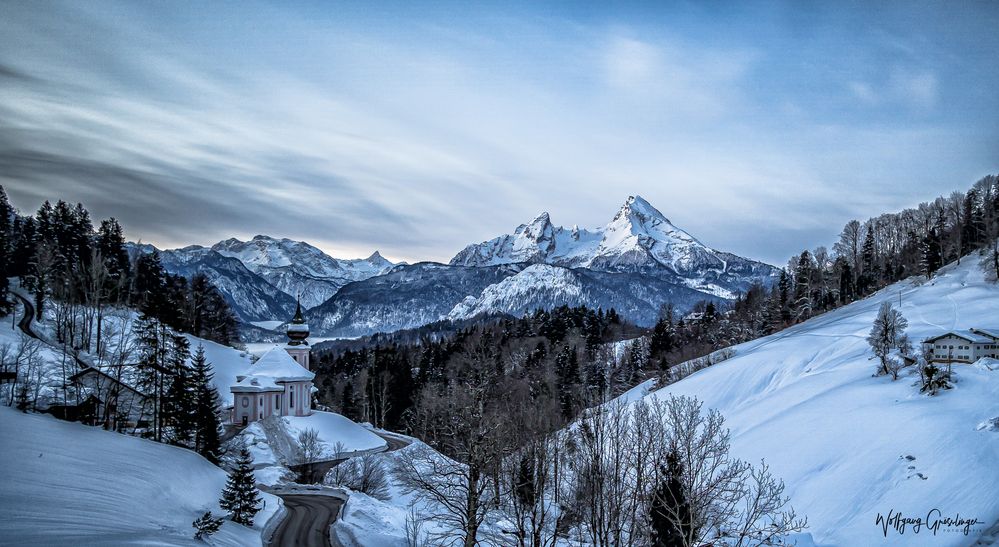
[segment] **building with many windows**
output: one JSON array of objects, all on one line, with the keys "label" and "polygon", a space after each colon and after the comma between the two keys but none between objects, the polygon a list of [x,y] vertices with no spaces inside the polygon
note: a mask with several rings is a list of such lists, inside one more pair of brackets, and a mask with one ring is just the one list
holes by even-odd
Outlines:
[{"label": "building with many windows", "polygon": [[953,363],[972,363],[983,357],[999,358],[999,328],[972,328],[967,330],[955,330],[947,331],[926,339],[923,344],[932,362]]}]

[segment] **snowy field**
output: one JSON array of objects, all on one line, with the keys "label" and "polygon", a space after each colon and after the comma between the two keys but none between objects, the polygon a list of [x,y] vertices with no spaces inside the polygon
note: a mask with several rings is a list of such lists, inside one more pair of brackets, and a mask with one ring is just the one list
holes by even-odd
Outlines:
[{"label": "snowy field", "polygon": [[[286,416],[281,419],[286,423],[288,435],[293,439],[297,439],[300,433],[309,429],[315,429],[324,448],[324,454],[323,459],[333,459],[353,454],[383,450],[387,448],[386,441],[369,430],[341,415],[329,412],[313,411],[313,415],[302,417]],[[338,443],[342,445],[340,453],[336,451]]]},{"label": "snowy field", "polygon": [[[0,461],[4,462],[0,490],[0,545],[206,545],[193,539],[192,522],[207,510],[221,516],[217,501],[226,480],[226,473],[191,451],[72,423],[62,422],[48,416],[20,413],[3,406],[0,410]],[[227,520],[212,542],[216,545],[248,546],[261,544],[260,531],[278,506],[278,498],[263,493],[267,507],[256,516],[253,530]]]},{"label": "snowy field", "polygon": [[[911,325],[907,331],[914,343],[944,329],[995,326],[999,321],[999,286],[985,282],[973,256],[958,266],[948,266],[929,283],[900,282],[866,299],[771,336],[735,347],[736,356],[648,396],[693,395],[723,413],[732,432],[733,455],[752,462],[765,458],[775,474],[784,480],[794,508],[809,518],[809,532],[817,545],[967,545],[999,519],[999,433],[985,424],[999,415],[999,369],[993,362],[956,366],[957,387],[932,398],[919,393],[914,369],[894,383],[887,377],[872,377],[876,364],[865,340],[881,301],[891,300],[897,307],[901,293],[901,310]],[[968,533],[909,529],[901,536],[890,526],[886,534],[875,519],[892,511],[923,519],[932,510],[982,521]]]},{"label": "snowy field", "polygon": [[274,485],[294,477],[287,467],[298,463],[299,451],[298,435],[308,429],[315,429],[318,433],[323,452],[319,460],[329,460],[368,453],[384,451],[387,447],[386,441],[366,428],[338,414],[327,412],[313,411],[312,415],[307,417],[275,416],[265,420],[252,423],[239,435],[252,454],[258,484]]}]

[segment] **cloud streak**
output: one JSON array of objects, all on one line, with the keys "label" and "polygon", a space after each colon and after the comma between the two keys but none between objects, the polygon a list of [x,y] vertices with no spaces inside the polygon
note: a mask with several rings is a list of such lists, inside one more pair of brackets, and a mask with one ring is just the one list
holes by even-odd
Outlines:
[{"label": "cloud streak", "polygon": [[828,240],[849,217],[873,214],[967,184],[994,166],[996,103],[970,120],[939,108],[944,101],[971,101],[954,87],[995,84],[995,77],[955,83],[933,59],[912,60],[922,49],[849,61],[849,67],[815,65],[817,53],[790,49],[797,33],[781,28],[762,38],[749,28],[687,18],[666,28],[598,13],[584,19],[574,13],[488,12],[461,25],[438,14],[375,22],[350,12],[306,14],[311,7],[246,4],[241,12],[194,14],[181,7],[165,13],[129,4],[4,5],[0,27],[0,180],[19,206],[34,209],[43,198],[83,201],[99,216],[118,216],[132,236],[169,247],[261,233],[310,240],[338,256],[365,256],[377,248],[392,258],[446,260],[464,245],[505,232],[546,208],[559,223],[604,224],[627,194],[641,193],[680,225],[715,247],[778,263],[799,248]]}]

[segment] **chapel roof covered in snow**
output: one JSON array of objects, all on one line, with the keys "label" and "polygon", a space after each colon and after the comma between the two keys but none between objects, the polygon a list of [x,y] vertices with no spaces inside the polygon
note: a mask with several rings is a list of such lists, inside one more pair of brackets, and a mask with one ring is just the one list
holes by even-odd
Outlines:
[{"label": "chapel roof covered in snow", "polygon": [[292,358],[282,346],[275,346],[263,354],[248,370],[248,376],[267,377],[272,378],[276,381],[312,381],[316,375],[302,366]]},{"label": "chapel roof covered in snow", "polygon": [[251,392],[284,391],[284,387],[277,384],[273,378],[264,376],[244,376],[235,384],[229,389],[233,392]]}]

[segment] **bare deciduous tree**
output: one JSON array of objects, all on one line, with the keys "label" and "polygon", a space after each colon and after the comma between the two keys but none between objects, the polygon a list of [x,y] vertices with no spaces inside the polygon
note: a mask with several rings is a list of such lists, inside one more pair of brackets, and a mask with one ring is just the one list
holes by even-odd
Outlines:
[{"label": "bare deciduous tree", "polygon": [[359,457],[351,458],[333,467],[327,474],[324,480],[325,484],[343,487],[366,494],[377,499],[385,500],[389,497],[387,473],[384,466],[375,455],[366,455]]},{"label": "bare deciduous tree", "polygon": [[314,463],[318,461],[323,457],[324,451],[323,445],[320,441],[318,431],[311,428],[300,432],[297,438],[298,444],[298,463],[305,467],[305,474],[311,483],[314,479]]},{"label": "bare deciduous tree", "polygon": [[890,354],[895,348],[907,353],[910,345],[904,332],[908,325],[907,321],[898,310],[894,309],[889,301],[884,301],[880,307],[868,337],[868,341],[875,355],[879,359],[880,363],[878,374],[890,374],[893,380],[897,380],[900,371],[905,364],[896,357]]}]

